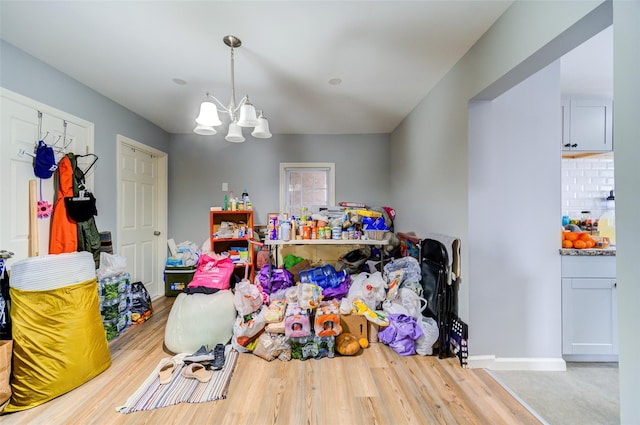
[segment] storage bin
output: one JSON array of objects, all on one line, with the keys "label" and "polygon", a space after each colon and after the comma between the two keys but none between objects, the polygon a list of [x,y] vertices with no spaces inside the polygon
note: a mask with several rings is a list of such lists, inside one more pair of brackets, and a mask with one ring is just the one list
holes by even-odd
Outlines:
[{"label": "storage bin", "polygon": [[195,267],[165,267],[165,296],[170,297],[174,297],[181,293],[193,279],[196,269]]}]

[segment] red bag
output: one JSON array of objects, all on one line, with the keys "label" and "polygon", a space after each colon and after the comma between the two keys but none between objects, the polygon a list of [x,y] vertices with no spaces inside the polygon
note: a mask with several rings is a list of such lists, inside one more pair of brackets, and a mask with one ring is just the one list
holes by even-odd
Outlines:
[{"label": "red bag", "polygon": [[202,254],[199,258],[197,267],[193,279],[188,285],[189,288],[198,287],[204,287],[224,290],[229,289],[230,283],[230,278],[233,272],[234,268],[232,260],[226,257],[222,258],[214,258],[207,254]]}]

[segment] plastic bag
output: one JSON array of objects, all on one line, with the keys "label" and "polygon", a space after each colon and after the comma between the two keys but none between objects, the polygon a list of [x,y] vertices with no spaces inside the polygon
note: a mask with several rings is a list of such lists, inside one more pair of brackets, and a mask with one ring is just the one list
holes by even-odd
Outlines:
[{"label": "plastic bag", "polygon": [[439,335],[439,331],[437,323],[433,318],[421,316],[418,320],[419,325],[423,331],[423,335],[417,339],[415,345],[416,353],[420,355],[433,355],[433,346],[438,339]]},{"label": "plastic bag", "polygon": [[388,275],[392,272],[396,270],[402,270],[404,273],[404,277],[402,282],[399,283],[401,287],[405,281],[420,282],[421,278],[421,270],[420,265],[417,259],[410,256],[394,259],[386,264],[385,263],[384,270],[385,274]]},{"label": "plastic bag", "polygon": [[315,309],[319,304],[322,299],[322,291],[321,287],[315,284],[309,283],[303,283],[298,285],[299,291],[298,297],[298,301],[300,308],[305,309]]},{"label": "plastic bag", "polygon": [[422,313],[425,309],[427,305],[427,300],[417,295],[413,290],[406,288],[400,288],[398,292],[398,296],[392,300],[388,299],[383,302],[382,306],[385,313],[390,314],[402,314],[413,317],[418,320],[422,317]]},{"label": "plastic bag", "polygon": [[142,282],[134,282],[131,287],[132,297],[131,318],[133,324],[140,324],[147,320],[153,313],[151,298],[146,288]]},{"label": "plastic bag", "polygon": [[279,268],[275,268],[270,264],[266,264],[261,269],[259,273],[259,281],[261,288],[261,292],[268,295],[273,292],[288,288],[293,286],[293,275],[285,269]]},{"label": "plastic bag", "polygon": [[286,308],[286,302],[283,300],[273,300],[269,305],[266,310],[264,316],[266,323],[278,323],[283,321]]},{"label": "plastic bag", "polygon": [[100,252],[100,266],[96,273],[99,280],[103,278],[115,275],[122,273],[126,271],[126,258],[119,255],[115,255],[104,252]]},{"label": "plastic bag", "polygon": [[362,272],[353,278],[347,297],[350,301],[358,298],[364,301],[370,309],[375,310],[378,304],[386,299],[386,290],[387,284],[379,271],[372,274]]},{"label": "plastic bag", "polygon": [[229,288],[230,284],[230,278],[234,269],[233,261],[227,257],[212,256],[208,254],[202,254],[199,258],[197,267],[193,279],[188,285],[189,288],[202,287],[225,290]]},{"label": "plastic bag", "polygon": [[369,246],[365,246],[364,248],[353,250],[343,255],[337,260],[336,265],[336,270],[341,271],[345,271],[350,274],[354,274],[358,273],[371,254],[371,250]]},{"label": "plastic bag", "polygon": [[268,361],[271,361],[279,357],[282,352],[291,349],[287,339],[283,334],[270,334],[265,332],[261,334],[253,351],[254,354]]},{"label": "plastic bag", "polygon": [[249,282],[243,280],[236,285],[234,297],[234,304],[239,315],[246,315],[260,309],[263,304],[262,294],[257,287]]},{"label": "plastic bag", "polygon": [[423,330],[417,322],[415,318],[401,314],[391,314],[389,317],[390,324],[379,331],[378,335],[379,341],[387,345],[399,354],[405,356],[416,354],[415,347],[415,341],[423,335]]},{"label": "plastic bag", "polygon": [[244,352],[252,351],[249,348],[249,344],[253,341],[257,339],[264,330],[266,324],[265,322],[263,313],[266,308],[264,305],[260,310],[244,316],[238,315],[234,323],[233,328],[232,347],[237,350],[235,351]]}]

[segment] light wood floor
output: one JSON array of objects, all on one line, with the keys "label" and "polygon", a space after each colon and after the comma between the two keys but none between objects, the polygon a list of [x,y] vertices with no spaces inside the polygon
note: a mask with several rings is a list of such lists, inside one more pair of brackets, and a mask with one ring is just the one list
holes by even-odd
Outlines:
[{"label": "light wood floor", "polygon": [[359,356],[316,360],[282,362],[278,360],[268,362],[251,354],[242,354],[231,382],[227,399],[199,404],[184,404],[148,411],[121,414],[116,411],[149,375],[161,359],[173,355],[163,348],[165,324],[174,299],[162,297],[154,302],[154,315],[146,323],[134,326],[110,343],[113,365],[105,372],[77,389],[33,409],[0,417],[1,424],[164,424],[307,424],[311,425],[436,424],[540,424],[536,419],[484,371],[463,369],[456,358],[442,360],[432,356],[399,356],[384,344],[374,343]]}]

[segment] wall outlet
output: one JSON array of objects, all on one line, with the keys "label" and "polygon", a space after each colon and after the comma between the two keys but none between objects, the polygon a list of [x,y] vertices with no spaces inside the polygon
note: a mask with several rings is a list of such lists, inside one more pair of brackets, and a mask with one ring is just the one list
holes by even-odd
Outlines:
[{"label": "wall outlet", "polygon": [[227,190],[228,192],[228,184],[227,182],[223,182],[222,185],[222,191],[226,192]]}]

